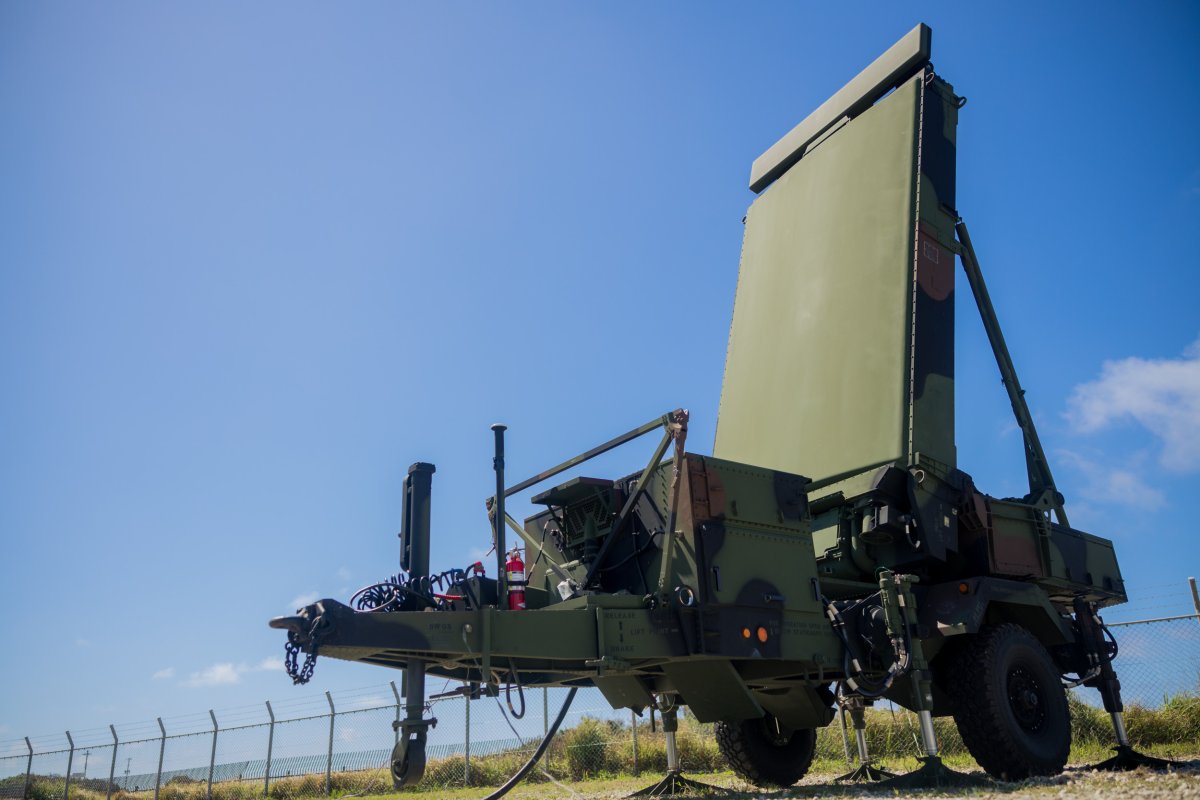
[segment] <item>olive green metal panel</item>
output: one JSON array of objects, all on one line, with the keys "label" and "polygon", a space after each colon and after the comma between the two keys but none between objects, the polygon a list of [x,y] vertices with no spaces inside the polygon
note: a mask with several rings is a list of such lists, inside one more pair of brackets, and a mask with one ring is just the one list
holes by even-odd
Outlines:
[{"label": "olive green metal panel", "polygon": [[869,107],[889,90],[910,76],[929,61],[932,33],[928,26],[920,23],[758,158],[751,167],[750,188],[759,193],[803,156],[810,145],[843,118],[852,117]]},{"label": "olive green metal panel", "polygon": [[759,196],[748,213],[714,452],[717,457],[820,478],[902,458],[907,450],[907,412],[909,401],[909,356],[918,118],[924,77],[918,76],[830,135]]},{"label": "olive green metal panel", "polygon": [[784,725],[794,730],[799,729],[824,727],[832,720],[834,712],[824,700],[818,696],[813,684],[791,685],[785,689],[774,687],[768,692],[756,693],[756,698],[762,707]]},{"label": "olive green metal panel", "polygon": [[730,662],[724,659],[697,659],[672,661],[663,665],[664,674],[680,694],[694,716],[701,722],[714,722],[724,720],[754,719],[763,716],[763,710]]}]

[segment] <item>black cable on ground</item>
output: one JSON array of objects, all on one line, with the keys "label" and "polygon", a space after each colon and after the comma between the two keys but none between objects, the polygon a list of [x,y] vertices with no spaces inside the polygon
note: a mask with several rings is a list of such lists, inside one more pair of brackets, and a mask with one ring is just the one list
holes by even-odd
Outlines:
[{"label": "black cable on ground", "polygon": [[527,762],[504,784],[492,793],[486,796],[483,800],[498,800],[514,788],[532,769],[542,757],[564,719],[569,708],[577,692],[577,687],[572,687],[564,701],[556,718],[550,726],[541,743]]}]

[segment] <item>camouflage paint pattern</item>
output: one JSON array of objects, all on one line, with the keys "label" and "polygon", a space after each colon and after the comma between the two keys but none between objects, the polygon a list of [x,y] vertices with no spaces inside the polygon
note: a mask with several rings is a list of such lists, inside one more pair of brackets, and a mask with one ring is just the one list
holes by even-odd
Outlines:
[{"label": "camouflage paint pattern", "polygon": [[955,466],[953,382],[954,212],[955,140],[958,101],[949,86],[923,68],[873,107],[828,132],[756,199],[748,212],[714,450],[718,457],[826,478],[890,462],[906,466],[919,452],[950,466]]}]

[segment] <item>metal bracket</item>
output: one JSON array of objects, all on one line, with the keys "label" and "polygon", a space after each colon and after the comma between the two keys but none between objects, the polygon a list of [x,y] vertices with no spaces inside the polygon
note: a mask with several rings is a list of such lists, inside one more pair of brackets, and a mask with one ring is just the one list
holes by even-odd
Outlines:
[{"label": "metal bracket", "polygon": [[630,662],[608,655],[595,659],[589,659],[584,662],[585,666],[597,668],[598,672],[612,671],[614,672],[631,670],[632,666]]}]

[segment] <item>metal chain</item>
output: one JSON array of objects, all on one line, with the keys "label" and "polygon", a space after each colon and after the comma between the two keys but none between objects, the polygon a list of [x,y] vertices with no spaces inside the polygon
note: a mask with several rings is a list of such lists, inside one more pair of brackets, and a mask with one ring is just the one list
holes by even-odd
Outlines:
[{"label": "metal chain", "polygon": [[298,667],[297,663],[300,647],[297,634],[293,631],[289,631],[287,640],[285,644],[285,668],[288,675],[293,681],[294,686],[306,684],[311,680],[315,667],[315,663],[317,656],[317,645],[315,639],[315,632],[316,624],[314,620],[313,631],[310,635],[310,648],[302,666]]}]

